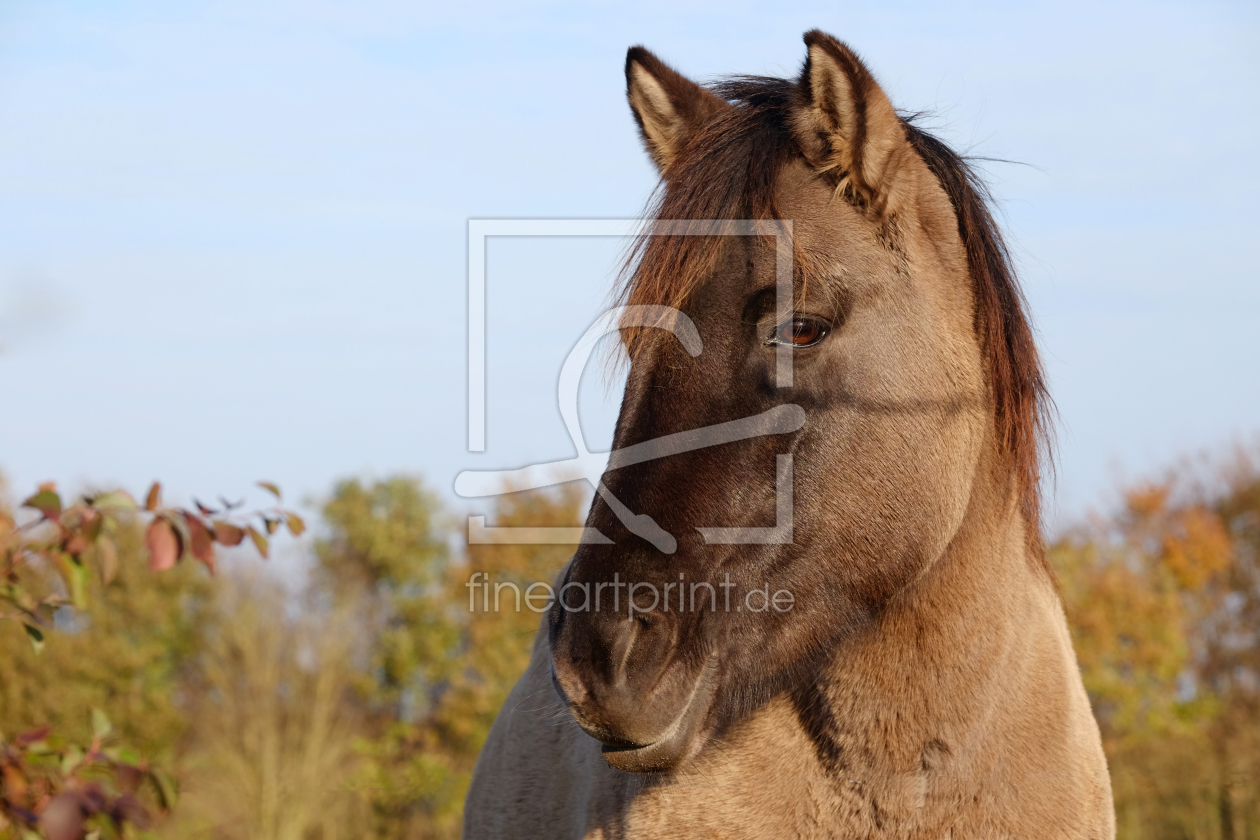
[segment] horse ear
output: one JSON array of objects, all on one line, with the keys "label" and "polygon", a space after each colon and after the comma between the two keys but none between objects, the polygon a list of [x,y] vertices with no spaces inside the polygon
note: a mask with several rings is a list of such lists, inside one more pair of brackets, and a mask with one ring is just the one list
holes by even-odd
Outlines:
[{"label": "horse ear", "polygon": [[643,47],[635,46],[628,50],[625,68],[628,98],[647,151],[663,175],[676,157],[678,152],[697,129],[713,116],[730,106],[715,94],[679,74]]},{"label": "horse ear", "polygon": [[900,151],[908,146],[903,125],[887,96],[861,61],[847,45],[818,30],[812,30],[803,36],[808,52],[799,83],[804,105],[793,114],[793,133],[805,156],[817,170],[834,172],[841,177],[841,185],[862,201],[878,207],[886,206]]}]

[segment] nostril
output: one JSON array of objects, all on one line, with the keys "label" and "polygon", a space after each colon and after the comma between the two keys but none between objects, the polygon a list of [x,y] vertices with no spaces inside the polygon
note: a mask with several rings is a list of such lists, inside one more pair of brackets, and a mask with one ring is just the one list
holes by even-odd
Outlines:
[{"label": "nostril", "polygon": [[572,705],[580,705],[586,703],[589,698],[585,687],[579,679],[563,680],[554,663],[551,672],[551,679],[553,687],[563,702]]}]

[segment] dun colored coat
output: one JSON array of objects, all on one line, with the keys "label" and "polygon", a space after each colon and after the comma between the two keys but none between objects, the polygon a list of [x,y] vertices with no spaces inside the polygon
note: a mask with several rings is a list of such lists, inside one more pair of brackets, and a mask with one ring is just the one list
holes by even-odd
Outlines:
[{"label": "dun colored coat", "polygon": [[[1040,538],[1038,484],[1047,404],[1041,367],[1010,260],[977,181],[962,157],[897,113],[866,67],[845,44],[813,30],[799,80],[739,77],[706,88],[688,81],[639,46],[626,57],[628,97],[648,151],[662,173],[662,188],[628,271],[624,301],[677,313],[664,321],[623,320],[622,336],[631,364],[613,447],[664,445],[665,457],[612,459],[586,523],[608,539],[581,545],[558,581],[559,594],[535,643],[532,664],[501,712],[482,752],[466,805],[465,838],[567,838],[1109,838],[1114,822],[1106,763]],[[753,234],[711,235],[716,219],[761,222]]]}]

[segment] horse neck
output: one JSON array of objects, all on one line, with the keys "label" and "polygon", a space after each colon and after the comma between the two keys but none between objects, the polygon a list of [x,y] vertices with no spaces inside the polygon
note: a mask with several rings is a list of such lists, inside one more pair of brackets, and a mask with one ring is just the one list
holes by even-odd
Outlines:
[{"label": "horse neck", "polygon": [[889,603],[854,643],[837,652],[823,689],[835,721],[859,738],[861,730],[882,731],[881,741],[894,763],[918,759],[925,744],[943,740],[954,745],[1001,737],[1000,730],[1021,725],[1011,717],[1011,692],[1069,689],[1074,660],[1054,583],[1031,554],[1026,525],[1003,473],[982,462],[966,515],[946,550],[919,577]]}]

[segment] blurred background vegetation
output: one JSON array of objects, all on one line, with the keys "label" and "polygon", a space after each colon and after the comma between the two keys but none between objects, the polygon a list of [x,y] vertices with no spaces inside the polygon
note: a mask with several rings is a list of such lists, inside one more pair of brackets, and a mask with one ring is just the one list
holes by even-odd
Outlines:
[{"label": "blurred background vegetation", "polygon": [[[311,538],[297,546],[310,560],[300,580],[282,579],[255,557],[227,557],[215,578],[191,561],[152,573],[140,523],[119,530],[117,573],[108,587],[93,577],[85,607],[61,606],[43,652],[37,654],[17,623],[0,621],[0,741],[44,725],[66,742],[90,742],[107,715],[115,737],[145,759],[171,769],[183,792],[176,808],[147,828],[128,826],[131,836],[268,840],[457,838],[462,804],[478,751],[506,694],[524,670],[540,616],[528,610],[470,611],[465,583],[478,570],[497,582],[551,581],[570,552],[565,546],[464,545],[459,521],[419,479],[402,476],[376,481],[344,480],[323,501]],[[1158,480],[1125,487],[1117,510],[1068,530],[1050,548],[1086,682],[1110,758],[1121,838],[1260,838],[1260,466],[1256,449],[1238,449],[1228,456],[1185,463]],[[575,525],[583,519],[585,496],[570,484],[551,491],[499,496],[489,520],[498,525]],[[0,836],[25,837],[13,823]]]}]

